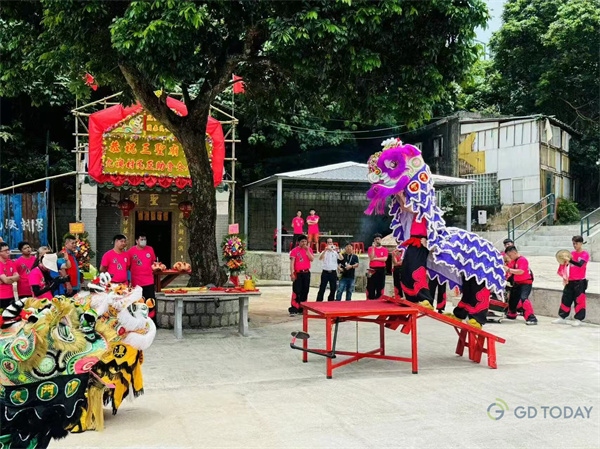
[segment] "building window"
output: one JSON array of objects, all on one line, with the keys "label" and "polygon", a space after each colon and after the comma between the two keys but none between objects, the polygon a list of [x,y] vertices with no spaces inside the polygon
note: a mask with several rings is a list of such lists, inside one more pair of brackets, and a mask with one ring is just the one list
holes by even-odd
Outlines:
[{"label": "building window", "polygon": [[562,141],[561,130],[558,126],[552,126],[552,138],[550,144],[556,148],[560,148],[561,146]]},{"label": "building window", "polygon": [[415,143],[412,145],[421,151],[422,151],[422,142],[416,142],[418,143]]},{"label": "building window", "polygon": [[568,156],[563,154],[562,157],[562,172],[568,174],[570,171],[569,162],[569,158]]},{"label": "building window", "polygon": [[[488,173],[486,174],[472,174],[461,176],[463,178],[475,180],[477,181],[472,188],[472,206],[495,206],[499,204],[499,186],[496,173]],[[456,188],[456,192],[458,203],[462,206],[466,206],[466,186],[461,186]]]},{"label": "building window", "polygon": [[512,182],[512,197],[513,195],[512,202],[514,204],[518,204],[523,203],[523,179],[513,179]]},{"label": "building window", "polygon": [[433,139],[433,157],[436,158],[443,157],[443,138],[442,136],[438,136]]}]

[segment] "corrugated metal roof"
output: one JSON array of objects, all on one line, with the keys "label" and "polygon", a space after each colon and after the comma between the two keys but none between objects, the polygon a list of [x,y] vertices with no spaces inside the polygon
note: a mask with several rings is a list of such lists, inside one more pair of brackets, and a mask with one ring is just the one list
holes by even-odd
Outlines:
[{"label": "corrugated metal roof", "polygon": [[320,179],[330,181],[362,182],[366,180],[368,172],[368,165],[350,161],[346,162],[308,169],[282,173],[273,175],[281,178],[308,179]]},{"label": "corrugated metal roof", "polygon": [[[243,186],[244,188],[251,187],[256,187],[274,182],[280,179],[286,179],[300,181],[318,181],[341,182],[370,183],[367,179],[368,169],[368,165],[366,164],[351,161],[308,169],[289,172],[279,173]],[[434,185],[443,186],[451,186],[473,184],[477,181],[468,179],[451,177],[432,174]]]}]

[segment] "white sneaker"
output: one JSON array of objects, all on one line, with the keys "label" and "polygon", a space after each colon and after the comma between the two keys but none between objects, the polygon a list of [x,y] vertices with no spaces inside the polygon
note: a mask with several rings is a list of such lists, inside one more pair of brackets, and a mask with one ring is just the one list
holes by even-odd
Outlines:
[{"label": "white sneaker", "polygon": [[575,319],[576,320],[572,320],[571,325],[572,326],[576,327],[581,326],[582,322],[583,321],[579,320]]},{"label": "white sneaker", "polygon": [[557,319],[552,321],[552,324],[569,324],[569,321],[566,319],[558,317],[560,318]]}]

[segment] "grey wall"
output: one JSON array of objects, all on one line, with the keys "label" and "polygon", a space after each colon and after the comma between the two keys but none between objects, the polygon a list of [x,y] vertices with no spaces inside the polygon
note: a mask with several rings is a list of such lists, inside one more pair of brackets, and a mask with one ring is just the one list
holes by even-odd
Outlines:
[{"label": "grey wall", "polygon": [[[422,128],[415,132],[409,132],[400,134],[400,138],[404,142],[411,144],[421,143],[421,149],[424,161],[430,166],[432,173],[456,177],[459,175],[458,158],[458,149],[460,126],[458,117],[454,116],[449,117]],[[433,146],[433,140],[440,135],[443,139],[442,156],[434,159]]]},{"label": "grey wall", "polygon": [[[75,222],[75,203],[55,203],[56,234],[57,242],[53,245],[53,249],[62,248],[63,240],[63,236],[69,232],[69,223]],[[52,242],[54,236],[48,235],[49,242]],[[52,228],[50,229],[49,234],[54,232]]]},{"label": "grey wall", "polygon": [[99,262],[104,254],[108,251],[113,248],[112,238],[117,234],[122,233],[121,225],[122,215],[121,211],[117,208],[113,206],[106,206],[98,205],[97,211],[97,247],[95,248],[97,255],[97,261]]}]

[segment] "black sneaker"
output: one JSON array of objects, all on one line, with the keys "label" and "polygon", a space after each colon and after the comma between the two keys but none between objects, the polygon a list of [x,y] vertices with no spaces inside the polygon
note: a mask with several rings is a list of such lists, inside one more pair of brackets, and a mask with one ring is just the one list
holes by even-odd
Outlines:
[{"label": "black sneaker", "polygon": [[512,317],[507,314],[505,318],[509,320],[516,320],[517,317],[516,316]]},{"label": "black sneaker", "polygon": [[526,325],[537,325],[538,323],[538,321],[536,317],[534,316],[530,316],[528,320],[525,321]]}]

